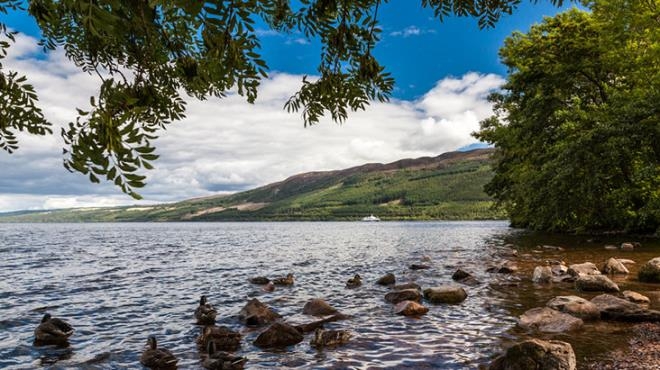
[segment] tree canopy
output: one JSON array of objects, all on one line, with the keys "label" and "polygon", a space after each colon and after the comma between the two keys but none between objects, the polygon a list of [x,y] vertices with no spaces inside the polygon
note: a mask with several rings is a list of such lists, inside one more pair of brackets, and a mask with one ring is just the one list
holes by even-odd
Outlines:
[{"label": "tree canopy", "polygon": [[[91,181],[98,182],[103,178],[113,182],[125,192],[139,199],[135,189],[143,186],[145,177],[140,170],[152,168],[152,161],[156,160],[154,141],[167,125],[184,117],[186,105],[182,93],[198,99],[223,96],[234,90],[251,102],[255,101],[261,79],[268,76],[268,66],[260,54],[260,40],[255,29],[257,22],[281,33],[301,32],[306,38],[320,38],[322,45],[317,79],[304,77],[302,87],[284,106],[290,112],[301,111],[305,125],[317,123],[325,113],[340,124],[347,118],[348,112],[363,109],[373,100],[386,101],[392,92],[394,80],[371,52],[380,38],[378,11],[388,0],[224,0],[208,1],[186,0],[147,0],[131,1],[109,0],[0,0],[0,14],[11,11],[25,11],[36,20],[42,34],[41,44],[46,51],[62,47],[68,59],[85,72],[98,76],[99,84],[98,94],[90,98],[91,110],[78,109],[78,119],[65,125],[61,133],[65,143],[64,167],[88,175]],[[10,153],[18,149],[17,130],[39,135],[52,133],[52,123],[47,121],[38,105],[36,93],[25,77],[3,68],[2,63],[16,34],[0,23],[0,72],[0,148]],[[477,17],[480,27],[492,27],[503,14],[511,13],[521,0],[421,0],[421,6],[432,9],[438,19],[451,15]],[[563,0],[550,0],[559,6]]]},{"label": "tree canopy", "polygon": [[589,4],[590,12],[574,9],[546,19],[525,33],[516,33],[509,37],[500,52],[501,60],[509,69],[507,80],[501,91],[489,96],[495,107],[495,115],[483,121],[476,137],[494,144],[498,148],[494,178],[485,189],[507,208],[513,225],[544,230],[579,232],[583,231],[612,230],[635,232],[654,232],[660,225],[660,2],[656,0],[599,0]]}]

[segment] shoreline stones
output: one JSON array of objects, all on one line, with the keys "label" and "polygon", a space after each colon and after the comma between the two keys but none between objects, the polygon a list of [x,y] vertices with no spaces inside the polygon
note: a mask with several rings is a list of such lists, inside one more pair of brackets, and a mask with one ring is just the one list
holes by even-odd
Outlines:
[{"label": "shoreline stones", "polygon": [[403,301],[421,301],[421,296],[420,292],[416,289],[405,289],[401,290],[392,291],[386,294],[384,298],[387,301],[391,303],[396,304]]},{"label": "shoreline stones", "polygon": [[376,284],[381,285],[385,285],[383,286],[390,285],[394,285],[396,281],[395,276],[394,274],[390,273],[387,274],[379,278],[376,282]]},{"label": "shoreline stones", "polygon": [[600,319],[600,310],[595,304],[583,298],[576,296],[558,296],[547,302],[546,306],[552,309],[572,315],[583,320],[596,320]]},{"label": "shoreline stones", "polygon": [[547,341],[536,339],[532,339],[516,344],[508,349],[505,354],[495,359],[487,369],[492,370],[527,369],[568,370],[575,370],[577,365],[576,361],[576,357],[571,345],[565,342],[553,340]]},{"label": "shoreline stones", "polygon": [[547,307],[529,309],[519,317],[518,324],[521,327],[528,330],[536,330],[548,333],[559,333],[576,330],[580,329],[583,325],[583,320],[566,313],[560,312]]},{"label": "shoreline stones", "polygon": [[443,286],[428,288],[423,291],[425,299],[431,303],[437,304],[441,303],[456,304],[463,302],[467,298],[467,294],[465,290],[461,287],[457,286],[450,286],[446,285],[448,286]]},{"label": "shoreline stones", "polygon": [[627,290],[623,292],[622,291],[623,296],[629,301],[640,304],[649,304],[651,300],[647,297],[639,293],[633,291]]},{"label": "shoreline stones", "polygon": [[532,281],[535,283],[544,284],[551,283],[553,278],[553,272],[550,266],[536,266],[533,272]]},{"label": "shoreline stones", "polygon": [[646,321],[651,322],[660,322],[660,311],[649,310],[627,300],[616,297],[609,294],[602,294],[595,297],[590,301],[597,306],[601,313],[601,318],[608,320],[631,322],[642,322]]},{"label": "shoreline stones", "polygon": [[318,298],[313,298],[306,303],[303,308],[303,314],[315,316],[323,316],[336,314],[339,311],[323,300]]},{"label": "shoreline stones", "polygon": [[398,303],[394,308],[394,312],[399,315],[408,316],[418,316],[426,314],[429,310],[428,308],[417,302],[408,300],[405,300]]},{"label": "shoreline stones", "polygon": [[617,284],[612,281],[607,277],[603,275],[588,275],[584,276],[580,276],[575,282],[575,286],[577,290],[584,291],[594,291],[615,292],[619,292],[620,290]]},{"label": "shoreline stones", "polygon": [[643,282],[660,283],[660,257],[657,257],[650,260],[643,265],[641,267],[638,273],[638,279]]}]

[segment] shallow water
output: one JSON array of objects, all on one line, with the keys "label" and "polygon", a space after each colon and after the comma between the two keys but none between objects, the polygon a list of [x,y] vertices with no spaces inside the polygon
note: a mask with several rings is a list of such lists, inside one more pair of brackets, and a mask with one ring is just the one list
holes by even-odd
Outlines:
[{"label": "shallow water", "polygon": [[[551,297],[576,293],[569,284],[542,287],[531,284],[531,270],[547,259],[562,259],[569,263],[591,261],[599,264],[614,255],[638,261],[630,276],[616,280],[622,287],[651,295],[654,309],[660,305],[660,286],[635,282],[637,266],[660,253],[659,241],[643,241],[643,247],[631,252],[605,251],[602,246],[622,240],[585,241],[580,238],[557,238],[550,236],[532,235],[508,228],[506,222],[414,222],[346,223],[192,223],[140,224],[0,224],[0,368],[28,369],[41,367],[103,369],[139,367],[138,359],[148,335],[153,334],[180,358],[180,368],[200,369],[200,357],[194,342],[200,330],[191,317],[201,294],[206,294],[219,311],[220,323],[239,331],[245,336],[239,354],[248,357],[248,368],[284,367],[299,368],[475,368],[488,362],[508,344],[528,336],[566,340],[573,344],[580,364],[626,343],[629,325],[601,323],[589,324],[578,334],[550,336],[524,332],[516,327],[516,317],[527,309],[544,305]],[[279,351],[263,351],[251,344],[260,331],[242,326],[235,316],[250,297],[257,297],[295,324],[315,320],[300,313],[306,300],[318,296],[353,318],[330,324],[326,327],[351,330],[353,338],[347,346],[319,351],[309,346],[309,334],[301,344]],[[415,281],[424,287],[452,283],[451,274],[459,267],[471,272],[483,283],[475,287],[466,286],[469,298],[460,305],[429,305],[430,313],[418,319],[396,316],[383,297],[388,289],[372,284],[383,273],[394,272],[398,282]],[[33,347],[33,331],[45,311],[67,320],[76,328],[68,348]],[[485,267],[501,258],[496,256],[506,243],[514,243],[521,253],[517,260],[522,271],[513,275],[488,274]],[[293,271],[296,285],[266,294],[246,280],[256,275],[281,276]],[[343,288],[346,280],[358,272],[365,282],[361,288],[351,290]],[[423,255],[432,259],[430,270],[411,271],[407,266],[420,262]],[[538,244],[562,245],[566,251],[540,251],[533,248]]]}]

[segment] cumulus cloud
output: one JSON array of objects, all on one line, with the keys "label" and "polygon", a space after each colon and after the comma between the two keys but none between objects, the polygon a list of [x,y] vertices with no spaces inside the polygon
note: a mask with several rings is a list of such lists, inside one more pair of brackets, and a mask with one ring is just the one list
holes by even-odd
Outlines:
[{"label": "cumulus cloud", "polygon": [[[325,119],[317,125],[304,129],[300,114],[289,114],[283,110],[284,103],[301,86],[301,76],[275,72],[261,84],[258,101],[252,105],[233,93],[223,99],[210,99],[203,102],[188,98],[187,119],[170,126],[155,143],[161,156],[152,171],[147,171],[149,185],[140,191],[146,200],[137,203],[111,184],[91,184],[84,175],[68,173],[63,167],[61,151],[64,144],[56,126],[54,135],[45,137],[20,136],[20,149],[14,154],[0,153],[0,211],[128,204],[149,204],[244,190],[276,181],[301,172],[339,169],[371,162],[389,162],[404,158],[438,155],[475,142],[469,133],[478,128],[478,121],[491,114],[491,107],[485,99],[486,95],[504,81],[499,76],[470,73],[460,77],[449,77],[437,82],[436,86],[416,101],[393,100],[388,103],[374,103],[365,111],[352,113],[346,123],[339,125]],[[3,61],[5,68],[25,73],[38,92],[46,118],[59,125],[75,120],[75,107],[86,109],[89,105],[89,97],[97,92],[98,79],[77,70],[60,51],[37,57],[38,47],[35,40],[21,35],[10,51],[9,57]]]},{"label": "cumulus cloud", "polygon": [[405,38],[427,34],[433,34],[437,32],[433,29],[421,29],[415,25],[411,25],[403,29],[390,32],[389,35],[395,37],[403,37]]}]

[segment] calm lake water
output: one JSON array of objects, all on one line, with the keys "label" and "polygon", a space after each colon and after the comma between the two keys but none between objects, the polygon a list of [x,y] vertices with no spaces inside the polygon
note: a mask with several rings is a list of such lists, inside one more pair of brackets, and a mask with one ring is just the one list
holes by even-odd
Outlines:
[{"label": "calm lake water", "polygon": [[[316,223],[13,224],[0,224],[0,369],[65,368],[106,369],[139,367],[139,357],[148,335],[155,334],[161,346],[170,349],[180,358],[180,369],[201,369],[195,340],[200,331],[191,318],[201,294],[206,294],[219,311],[219,323],[240,331],[244,337],[239,354],[248,357],[247,368],[434,368],[451,369],[474,368],[487,363],[509,344],[528,336],[571,341],[581,364],[627,343],[628,324],[593,323],[574,334],[550,336],[524,332],[516,327],[517,316],[529,308],[542,306],[554,296],[576,294],[570,283],[539,287],[531,283],[531,270],[547,259],[561,259],[570,264],[590,261],[599,264],[611,256],[634,259],[633,274],[616,280],[623,290],[632,289],[651,296],[653,308],[660,309],[660,286],[636,282],[636,270],[643,262],[660,255],[660,241],[642,240],[642,248],[631,252],[605,251],[602,246],[622,242],[618,239],[590,241],[577,237],[572,238],[532,235],[508,228],[506,222],[424,222],[338,223]],[[237,313],[251,297],[257,297],[295,325],[315,320],[302,314],[302,307],[309,298],[322,298],[353,319],[329,324],[327,328],[348,329],[354,334],[350,343],[342,347],[319,351],[309,346],[310,333],[302,343],[282,351],[263,351],[251,344],[260,331],[242,326],[237,319]],[[424,287],[453,283],[450,276],[459,267],[473,273],[483,284],[465,287],[469,298],[460,305],[429,305],[430,313],[417,319],[397,316],[383,297],[389,289],[372,284],[381,275],[392,271],[400,282],[414,281]],[[33,347],[33,331],[45,312],[68,320],[76,329],[68,348]],[[517,260],[521,270],[515,275],[488,274],[485,269],[502,258],[498,255],[506,243],[514,243],[520,254]],[[247,281],[250,276],[283,276],[290,271],[296,276],[295,286],[266,293]],[[361,288],[349,290],[343,286],[357,272],[365,281]],[[431,257],[430,270],[411,271],[408,265],[421,262],[422,256]],[[534,248],[538,244],[562,245],[565,251],[541,251]]]}]

